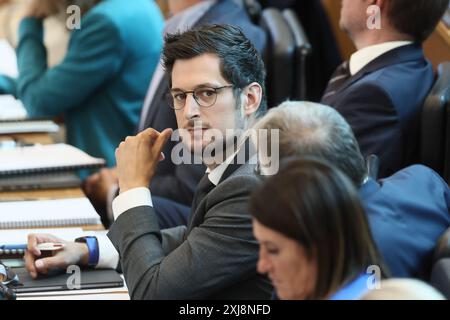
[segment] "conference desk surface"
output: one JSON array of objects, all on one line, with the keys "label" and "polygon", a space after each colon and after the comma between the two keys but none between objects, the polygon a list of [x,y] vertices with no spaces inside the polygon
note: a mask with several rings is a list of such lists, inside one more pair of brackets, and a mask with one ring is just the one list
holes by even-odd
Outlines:
[{"label": "conference desk surface", "polygon": [[54,142],[54,141],[50,134],[44,133],[28,133],[26,134],[16,134],[0,135],[0,141],[9,140],[13,140],[27,143],[44,144],[50,144]]},{"label": "conference desk surface", "polygon": [[[125,300],[130,299],[125,285],[124,287],[110,291],[106,290],[88,290],[69,292],[71,291],[59,292],[48,292],[26,297],[19,297],[20,300],[24,299],[48,300]],[[10,191],[0,192],[0,201],[13,201],[36,200],[43,200],[67,198],[76,198],[85,196],[83,192],[80,188],[69,188],[67,189],[53,189]],[[17,141],[28,143],[33,143],[48,144],[53,143],[52,137],[48,134],[17,134],[5,136],[0,135],[0,140],[9,140],[13,139]],[[81,228],[86,231],[100,231],[105,229],[102,225],[97,225]]]}]

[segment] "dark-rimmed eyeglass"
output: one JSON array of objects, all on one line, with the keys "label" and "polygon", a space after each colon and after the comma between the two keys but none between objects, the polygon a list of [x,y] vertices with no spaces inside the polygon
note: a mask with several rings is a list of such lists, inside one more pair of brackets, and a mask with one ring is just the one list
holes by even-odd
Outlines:
[{"label": "dark-rimmed eyeglass", "polygon": [[192,94],[194,99],[200,107],[204,108],[208,108],[213,106],[217,101],[218,94],[221,90],[234,87],[234,85],[226,85],[228,86],[216,87],[207,87],[203,86],[191,91],[174,90],[169,93],[167,97],[168,101],[170,107],[176,110],[180,110],[184,108],[188,94]]}]

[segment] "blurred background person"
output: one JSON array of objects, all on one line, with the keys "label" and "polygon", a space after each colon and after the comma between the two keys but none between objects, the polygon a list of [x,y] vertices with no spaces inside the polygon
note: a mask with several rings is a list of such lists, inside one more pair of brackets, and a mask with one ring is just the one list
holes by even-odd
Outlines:
[{"label": "blurred background person", "polygon": [[418,280],[410,279],[389,279],[381,281],[379,289],[370,291],[363,296],[361,300],[446,300],[442,294],[434,288],[426,283]]},{"label": "blurred background person", "polygon": [[[105,158],[109,167],[115,164],[114,150],[126,136],[132,134],[137,123],[147,87],[158,62],[162,44],[162,34],[163,20],[160,10],[153,0],[76,0],[32,0],[27,7],[24,18],[20,24],[17,52],[18,59],[19,75],[17,79],[2,79],[10,84],[0,89],[0,93],[13,94],[22,101],[30,117],[51,117],[63,114],[67,130],[67,142],[94,156]],[[48,17],[66,11],[67,7],[73,4],[79,5],[82,16],[80,29],[74,29],[71,34],[69,46],[62,62],[48,69],[46,49],[43,43],[43,20]]]},{"label": "blurred background person", "polygon": [[[51,16],[44,20],[44,43],[47,50],[47,58],[48,66],[51,67],[59,63],[63,58],[65,56],[69,39],[69,32],[66,27],[66,20],[67,16],[65,12],[62,11],[52,16]],[[18,33],[20,22],[29,3],[27,0],[0,0],[0,39],[5,39],[15,48],[18,43]]]},{"label": "blurred background person", "polygon": [[[321,100],[323,104],[331,106],[340,112],[351,126],[365,157],[375,153],[380,159],[380,178],[386,177],[405,167],[418,162],[418,146],[420,127],[420,115],[423,104],[435,80],[433,67],[424,55],[422,44],[433,32],[448,6],[450,0],[413,0],[364,0],[360,1],[342,0],[340,26],[349,36],[357,49],[355,53],[335,71]],[[368,9],[373,5],[381,11],[379,17],[373,17],[373,11]],[[367,27],[375,19],[379,19],[379,26]]]},{"label": "blurred background person", "polygon": [[278,174],[271,177],[252,193],[250,200],[250,210],[254,218],[253,223],[255,236],[260,244],[259,259],[257,267],[259,273],[268,274],[279,298],[285,300],[321,299],[342,300],[351,300],[358,299],[380,280],[367,271],[370,266],[377,266],[383,271],[381,258],[378,253],[370,231],[365,213],[356,190],[350,180],[338,170],[321,161],[306,159],[295,159],[283,164]]}]

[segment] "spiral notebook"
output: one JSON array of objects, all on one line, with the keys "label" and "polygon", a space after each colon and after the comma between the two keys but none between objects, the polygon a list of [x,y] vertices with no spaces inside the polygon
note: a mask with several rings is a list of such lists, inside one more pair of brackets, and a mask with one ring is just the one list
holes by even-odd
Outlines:
[{"label": "spiral notebook", "polygon": [[[35,133],[51,133],[58,132],[59,126],[51,120],[36,120],[38,119],[31,120],[8,120],[2,121],[0,116],[0,135],[5,134]],[[0,97],[0,103],[1,101],[1,95]]]},{"label": "spiral notebook", "polygon": [[0,177],[18,174],[43,173],[69,171],[88,168],[94,168],[104,166],[105,162],[103,159],[92,157],[75,147],[65,144],[54,144],[50,145],[40,145],[20,147],[9,149],[0,149]]},{"label": "spiral notebook", "polygon": [[0,229],[40,228],[55,227],[83,226],[96,225],[100,225],[101,221],[99,216],[87,198],[76,198],[72,199],[45,200],[29,201],[22,201],[0,202]]}]

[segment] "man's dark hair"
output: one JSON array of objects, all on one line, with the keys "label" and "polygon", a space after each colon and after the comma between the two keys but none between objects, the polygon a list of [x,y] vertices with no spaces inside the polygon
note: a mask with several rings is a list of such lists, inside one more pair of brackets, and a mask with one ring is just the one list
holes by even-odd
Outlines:
[{"label": "man's dark hair", "polygon": [[[210,25],[187,31],[183,33],[171,34],[166,35],[165,40],[165,44],[162,55],[163,65],[169,78],[169,84],[172,84],[171,78],[172,70],[176,60],[182,60],[191,59],[204,54],[214,54],[218,56],[220,60],[221,75],[237,89],[242,89],[246,86],[254,82],[259,83],[263,89],[263,94],[261,103],[256,115],[257,117],[264,114],[267,109],[267,105],[265,93],[265,81],[266,73],[264,63],[261,56],[248,38],[243,33],[240,28],[229,25]],[[235,90],[235,94],[239,91]]]},{"label": "man's dark hair", "polygon": [[405,34],[412,36],[416,41],[421,43],[427,39],[434,30],[447,9],[449,5],[449,0],[390,0],[387,4],[387,14],[392,25],[399,31]]}]

